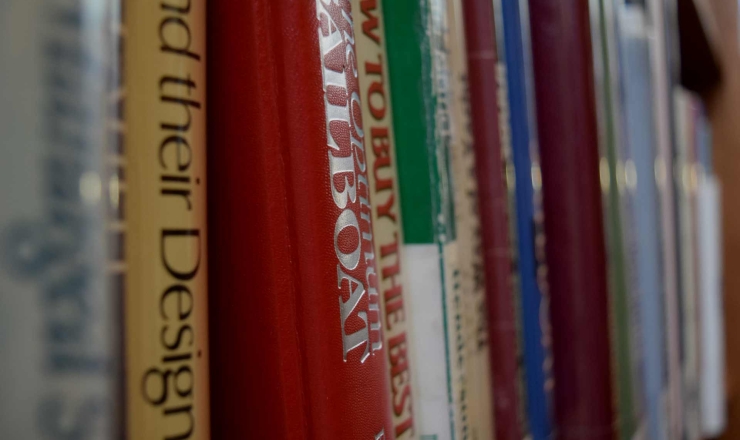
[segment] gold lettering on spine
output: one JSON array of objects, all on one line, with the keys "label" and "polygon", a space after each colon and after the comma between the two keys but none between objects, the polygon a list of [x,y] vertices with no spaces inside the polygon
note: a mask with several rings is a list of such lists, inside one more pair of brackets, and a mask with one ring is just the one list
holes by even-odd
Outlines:
[{"label": "gold lettering on spine", "polygon": [[[364,363],[372,354],[383,347],[378,290],[374,251],[365,152],[362,110],[351,8],[347,0],[316,0],[319,45],[324,95],[328,166],[332,199],[339,212],[335,221],[333,245],[337,259],[336,270],[337,274],[338,302],[344,362],[352,362],[357,350],[359,363]],[[363,276],[356,276],[351,273],[360,267],[361,256],[365,265]]]},{"label": "gold lettering on spine", "polygon": [[206,149],[205,126],[205,0],[129,0],[125,8],[124,79],[127,95],[124,119],[127,129],[125,148],[128,231],[125,253],[128,275],[125,293],[125,323],[127,386],[127,433],[129,439],[176,440],[206,440],[210,438],[207,333],[207,246],[205,185]]},{"label": "gold lettering on spine", "polygon": [[[391,104],[386,62],[381,0],[352,0],[353,9],[360,12],[355,24],[358,62],[360,73],[362,108],[363,119],[366,124],[367,141],[368,175],[373,203],[372,216],[374,237],[376,246],[374,252],[378,257],[379,295],[382,301],[382,312],[384,320],[384,340],[387,352],[386,367],[389,373],[391,402],[395,438],[406,440],[416,438],[413,407],[415,389],[411,372],[411,350],[409,346],[407,315],[404,291],[404,275],[402,269],[403,244],[393,141]],[[385,433],[380,433],[378,438],[385,438]]]}]

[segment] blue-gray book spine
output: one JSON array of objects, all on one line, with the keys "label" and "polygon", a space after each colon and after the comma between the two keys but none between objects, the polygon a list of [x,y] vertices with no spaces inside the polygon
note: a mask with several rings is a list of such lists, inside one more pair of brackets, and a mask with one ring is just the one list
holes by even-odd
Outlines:
[{"label": "blue-gray book spine", "polygon": [[0,6],[0,148],[3,157],[0,166],[0,298],[0,437],[15,440],[107,440],[121,437],[121,388],[119,367],[121,358],[120,295],[125,266],[120,245],[123,241],[123,175],[118,172],[123,127],[118,118],[121,100],[118,72],[118,18],[121,14],[115,0],[2,0]]},{"label": "blue-gray book spine", "polygon": [[641,350],[644,408],[647,425],[646,438],[657,440],[666,439],[667,418],[663,402],[665,369],[664,346],[663,296],[660,231],[659,202],[655,173],[656,153],[656,137],[654,120],[650,51],[647,30],[645,3],[638,0],[617,0],[617,10],[620,69],[622,77],[622,93],[625,148],[627,153],[624,168],[626,189],[633,204],[631,214],[634,227],[635,250],[634,273],[642,340],[639,346]]}]

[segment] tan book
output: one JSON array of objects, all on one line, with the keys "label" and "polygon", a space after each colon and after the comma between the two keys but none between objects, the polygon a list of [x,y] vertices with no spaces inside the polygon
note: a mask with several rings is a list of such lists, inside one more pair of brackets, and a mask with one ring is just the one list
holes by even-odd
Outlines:
[{"label": "tan book", "polygon": [[206,209],[205,45],[206,41],[205,0],[180,1],[176,0],[150,1],[133,0],[125,2],[124,15],[125,159],[128,232],[125,250],[128,272],[125,294],[125,325],[127,433],[129,439],[204,440],[210,437],[208,363]]},{"label": "tan book", "polygon": [[386,366],[391,399],[391,408],[395,439],[408,440],[417,438],[414,420],[414,403],[416,399],[416,387],[413,369],[416,365],[410,334],[411,304],[407,293],[404,254],[402,223],[399,196],[389,79],[388,73],[382,0],[368,1],[352,0],[355,33],[366,150],[372,207],[372,219],[377,269],[381,291],[383,326],[383,340],[387,353]]},{"label": "tan book", "polygon": [[484,282],[481,230],[477,203],[478,197],[470,116],[468,77],[465,36],[463,27],[462,5],[460,0],[447,0],[450,42],[450,69],[452,96],[451,104],[452,122],[452,170],[454,182],[455,220],[457,232],[462,308],[457,325],[462,327],[464,338],[459,342],[463,347],[464,355],[463,375],[465,394],[461,407],[466,418],[468,431],[462,438],[481,440],[493,438],[491,375],[488,339],[488,330]]}]

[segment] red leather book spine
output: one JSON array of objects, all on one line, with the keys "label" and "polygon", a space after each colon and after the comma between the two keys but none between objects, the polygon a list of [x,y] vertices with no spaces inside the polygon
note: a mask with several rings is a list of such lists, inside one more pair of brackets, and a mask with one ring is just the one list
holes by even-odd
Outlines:
[{"label": "red leather book spine", "polygon": [[515,310],[509,230],[507,191],[505,181],[505,170],[500,141],[496,71],[496,54],[493,3],[489,0],[472,0],[464,3],[465,32],[467,43],[471,114],[478,185],[479,207],[485,269],[486,291],[489,313],[489,330],[494,406],[495,433],[498,440],[518,440],[522,439],[517,343],[517,322]]},{"label": "red leather book spine", "polygon": [[563,439],[611,439],[614,434],[614,420],[610,355],[610,331],[608,305],[605,242],[598,154],[598,134],[588,2],[580,0],[529,0],[537,117],[540,143],[547,259],[554,360],[553,370],[555,383],[554,402],[557,437]]},{"label": "red leather book spine", "polygon": [[285,1],[253,0],[211,0],[209,4],[209,100],[210,148],[209,213],[211,275],[211,337],[213,438],[346,439],[388,440],[393,436],[387,392],[369,199],[351,9],[349,0]]}]

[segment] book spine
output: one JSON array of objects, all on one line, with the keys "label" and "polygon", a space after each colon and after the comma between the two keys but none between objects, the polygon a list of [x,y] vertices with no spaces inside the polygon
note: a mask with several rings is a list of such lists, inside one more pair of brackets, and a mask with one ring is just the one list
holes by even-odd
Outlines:
[{"label": "book spine", "polygon": [[[295,292],[298,298],[301,347],[309,438],[351,438],[380,440],[393,437],[387,372],[385,366],[387,353],[383,341],[381,302],[372,228],[372,209],[366,157],[366,137],[362,117],[362,101],[356,53],[353,10],[350,1],[317,0],[313,2],[294,1],[277,4],[266,0],[266,5],[290,31],[276,36],[270,31],[271,38],[277,38],[279,57],[276,70],[280,88],[281,143],[285,142],[289,199],[287,206],[291,215],[292,256],[297,274]],[[302,50],[294,50],[296,42],[300,42]]]},{"label": "book spine", "polygon": [[506,199],[505,211],[508,228],[508,239],[504,244],[509,250],[511,261],[509,266],[511,271],[510,280],[513,299],[516,334],[515,346],[519,365],[517,369],[516,383],[520,397],[518,401],[519,405],[518,412],[525,437],[530,435],[529,421],[527,419],[527,408],[528,398],[526,394],[525,375],[525,368],[521,362],[525,357],[523,307],[521,285],[521,274],[519,250],[519,228],[517,223],[516,176],[513,154],[511,115],[509,96],[508,71],[506,60],[506,47],[504,27],[503,4],[498,0],[494,0],[493,4],[494,10],[494,26],[497,50],[496,55],[496,78],[498,101],[498,121],[500,140],[500,151],[503,167],[504,186]]},{"label": "book spine", "polygon": [[388,39],[389,71],[393,97],[394,125],[396,129],[397,154],[409,292],[413,307],[412,336],[417,359],[424,359],[417,372],[419,394],[415,414],[419,438],[462,439],[469,431],[469,422],[462,402],[465,397],[464,366],[467,361],[458,341],[465,336],[462,329],[456,325],[463,311],[454,210],[454,202],[450,159],[452,138],[449,42],[447,6],[444,0],[427,0],[420,2],[394,2],[383,6]]},{"label": "book spine", "polygon": [[282,148],[278,102],[279,78],[276,71],[277,57],[267,31],[275,21],[266,2],[224,1],[208,1],[207,10],[207,54],[208,125],[220,127],[208,132],[208,158],[209,292],[209,334],[212,437],[216,439],[233,438],[266,438],[305,439],[307,435],[300,342],[297,336],[298,308],[292,267],[294,261],[288,252],[292,244],[287,228],[286,165]]},{"label": "book spine", "polygon": [[659,197],[661,251],[664,317],[664,323],[666,367],[665,372],[666,392],[664,397],[667,415],[667,439],[682,438],[682,422],[681,359],[677,260],[675,205],[674,187],[671,177],[673,173],[671,123],[671,100],[669,74],[669,63],[666,18],[666,3],[661,0],[648,0],[647,5],[649,11],[648,30],[650,44],[653,103],[657,154],[655,170]]},{"label": "book spine", "polygon": [[711,138],[709,122],[704,111],[699,111],[697,115],[698,122],[697,133],[698,166],[697,211],[697,233],[698,237],[697,262],[699,266],[699,310],[701,327],[700,336],[701,357],[700,372],[700,412],[702,420],[702,437],[713,438],[722,434],[727,425],[725,378],[725,342],[722,291],[722,280],[723,266],[722,259],[721,198],[719,182],[712,169]]},{"label": "book spine", "polygon": [[665,361],[664,352],[665,343],[663,319],[663,286],[660,274],[661,263],[660,256],[661,245],[659,231],[658,195],[655,174],[656,153],[651,69],[645,5],[620,3],[617,10],[622,80],[622,94],[624,102],[625,135],[628,158],[625,164],[625,178],[626,190],[635,207],[632,213],[637,245],[635,260],[640,318],[642,331],[642,357],[644,361],[643,380],[648,439],[666,439],[667,416],[663,403]]},{"label": "book spine", "polygon": [[507,212],[510,207],[506,186],[507,170],[501,143],[508,133],[507,105],[502,73],[497,62],[496,33],[492,1],[466,1],[464,9],[471,105],[471,119],[474,138],[475,166],[478,185],[478,199],[482,230],[483,257],[488,318],[492,381],[494,385],[493,404],[496,439],[520,439],[523,435],[521,404],[522,400],[519,368],[518,335],[513,272],[512,267],[511,226]]},{"label": "book spine", "polygon": [[613,7],[610,2],[596,0],[590,2],[592,47],[594,60],[596,109],[599,127],[599,167],[603,209],[605,221],[604,226],[608,256],[608,279],[612,352],[612,362],[615,372],[613,376],[618,416],[618,437],[624,440],[632,439],[638,429],[635,386],[635,340],[634,297],[630,295],[630,281],[627,255],[629,242],[627,228],[630,224],[625,222],[624,181],[623,153],[621,147],[623,133],[619,129],[622,125],[619,101],[620,95]]},{"label": "book spine", "polygon": [[[497,22],[499,57],[505,59],[502,69],[506,75],[504,81],[508,98],[512,153],[515,179],[516,220],[518,259],[523,337],[523,348],[526,382],[526,396],[527,418],[529,430],[534,439],[546,439],[552,435],[551,407],[552,395],[552,361],[547,331],[549,327],[549,299],[543,294],[547,287],[538,280],[538,272],[547,271],[543,254],[538,258],[535,240],[545,241],[542,225],[537,225],[536,214],[541,208],[534,184],[539,178],[538,151],[535,122],[533,116],[534,101],[526,89],[528,80],[525,61],[529,53],[528,9],[525,2],[495,1],[494,5]],[[522,15],[528,24],[523,26]]]},{"label": "book spine", "polygon": [[701,438],[701,424],[699,402],[700,397],[699,382],[700,355],[699,338],[700,331],[695,260],[695,242],[694,238],[695,228],[693,203],[695,194],[696,176],[692,156],[694,149],[694,119],[692,113],[693,95],[681,87],[676,87],[673,92],[676,120],[675,171],[678,217],[677,217],[681,284],[682,334],[684,419],[683,423],[685,435],[690,440]]},{"label": "book spine", "polygon": [[[80,2],[13,1],[2,5],[13,11],[1,15],[0,55],[14,61],[0,67],[5,92],[0,97],[0,127],[8,136],[7,160],[0,167],[5,188],[0,192],[3,208],[0,218],[0,240],[3,257],[0,261],[1,332],[13,338],[0,338],[0,345],[6,358],[0,381],[3,392],[0,398],[0,424],[10,437],[64,439],[77,432],[101,439],[114,439],[120,427],[118,382],[119,364],[117,288],[107,276],[117,273],[116,254],[109,251],[107,211],[116,187],[108,193],[109,178],[105,165],[109,154],[115,154],[116,106],[109,106],[109,98],[117,92],[114,79],[118,69],[114,25],[118,19],[116,3],[107,1],[95,8]],[[17,27],[18,19],[30,26]],[[69,419],[71,412],[80,416]]]},{"label": "book spine", "polygon": [[127,428],[129,438],[210,439],[208,350],[206,191],[205,67],[206,57],[205,0],[197,0],[185,3],[175,1],[151,2],[135,0],[125,3],[124,18],[125,30],[124,75],[126,94],[124,155],[126,167],[126,203],[128,230],[125,251],[128,276],[125,294],[125,332],[127,383]]},{"label": "book spine", "polygon": [[211,133],[213,178],[211,221],[215,242],[209,251],[218,263],[214,265],[213,325],[214,436],[299,439],[350,438],[377,440],[394,439],[386,349],[383,338],[380,278],[373,236],[372,205],[365,148],[371,148],[369,127],[363,127],[361,85],[354,24],[361,17],[348,1],[232,1],[211,2],[211,33],[211,116],[223,129]]},{"label": "book spine", "polygon": [[[607,265],[599,163],[599,135],[594,84],[594,60],[589,21],[589,4],[575,0],[546,1],[529,0],[539,140],[540,144],[547,259],[550,292],[555,386],[553,400],[558,437],[563,439],[580,438],[587,431],[591,439],[611,439],[614,435],[612,366],[610,361],[609,300],[607,285]],[[581,365],[590,365],[587,373],[579,369]]]},{"label": "book spine", "polygon": [[413,355],[410,318],[413,311],[408,296],[408,287],[406,282],[405,248],[403,238],[398,181],[395,138],[392,117],[391,94],[382,1],[368,1],[352,0],[355,17],[354,23],[364,125],[369,184],[373,205],[373,231],[378,269],[384,327],[384,343],[387,351],[386,366],[390,381],[387,386],[390,392],[393,421],[393,432],[397,440],[411,440],[417,438],[414,412],[417,392],[415,370],[417,365]]},{"label": "book spine", "polygon": [[475,156],[471,127],[468,69],[463,21],[462,0],[447,0],[450,32],[450,64],[452,96],[452,164],[454,183],[455,215],[456,234],[459,245],[459,265],[463,307],[462,313],[456,316],[455,326],[463,328],[464,336],[457,341],[458,349],[465,351],[465,365],[462,365],[465,394],[460,404],[468,409],[465,415],[470,423],[466,438],[489,439],[494,437],[493,423],[492,388],[488,334],[487,306],[485,294],[485,274],[482,251],[481,227],[479,215],[478,192],[475,169]]},{"label": "book spine", "polygon": [[630,371],[630,383],[632,400],[630,404],[635,423],[633,432],[625,430],[622,435],[635,439],[643,439],[647,434],[645,374],[646,367],[644,353],[644,333],[642,317],[644,313],[643,292],[641,286],[639,261],[641,244],[638,240],[637,212],[635,195],[636,172],[633,152],[629,149],[632,134],[627,129],[628,119],[625,111],[623,74],[620,56],[622,51],[618,39],[618,25],[616,21],[616,11],[612,9],[608,12],[607,26],[610,30],[610,56],[614,56],[613,67],[614,71],[612,88],[614,92],[612,96],[613,117],[615,118],[616,158],[615,170],[620,207],[620,217],[624,259],[623,268],[626,281],[628,310],[626,321],[629,334],[629,352],[628,363]]},{"label": "book spine", "polygon": [[0,64],[0,130],[3,134],[3,160],[0,166],[0,295],[0,341],[3,359],[0,375],[0,426],[4,437],[19,439],[118,438],[120,428],[120,392],[118,378],[120,373],[118,277],[121,268],[111,232],[115,227],[107,216],[115,209],[117,183],[108,172],[109,159],[116,160],[118,116],[115,104],[118,70],[116,28],[119,19],[117,2],[50,1],[16,0],[0,4],[0,54],[6,62]]}]

